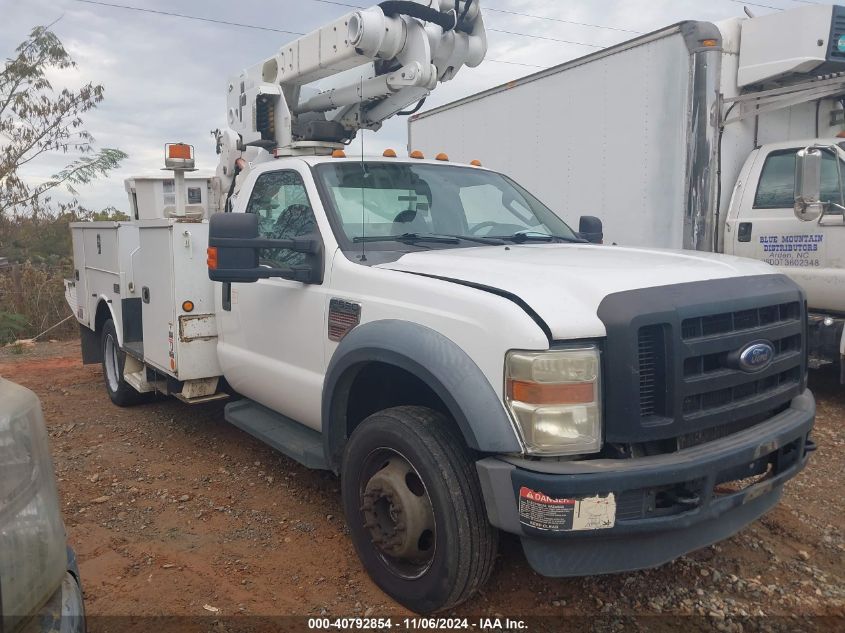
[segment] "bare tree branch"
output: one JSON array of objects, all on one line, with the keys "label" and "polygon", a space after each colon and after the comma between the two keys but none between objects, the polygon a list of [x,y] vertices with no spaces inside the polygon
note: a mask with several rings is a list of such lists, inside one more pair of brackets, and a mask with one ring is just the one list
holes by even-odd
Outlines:
[{"label": "bare tree branch", "polygon": [[[74,91],[67,89],[55,90],[47,78],[47,71],[75,67],[75,63],[48,26],[33,28],[28,39],[18,46],[13,56],[7,58],[0,72],[0,138],[6,139],[0,146],[0,215],[7,212],[17,214],[22,205],[41,206],[49,204],[48,191],[63,185],[73,196],[77,194],[75,187],[105,175],[120,164],[126,155],[118,149],[107,148],[94,152],[92,135],[84,129],[82,115],[97,106],[103,99],[103,86],[89,83]],[[79,155],[49,180],[38,185],[30,185],[20,174],[20,168],[49,153],[75,154]]]}]

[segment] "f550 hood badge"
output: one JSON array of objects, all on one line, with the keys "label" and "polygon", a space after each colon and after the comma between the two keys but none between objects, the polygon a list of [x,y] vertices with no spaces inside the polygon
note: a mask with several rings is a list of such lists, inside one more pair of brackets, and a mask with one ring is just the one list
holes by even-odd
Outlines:
[{"label": "f550 hood badge", "polygon": [[740,369],[746,372],[757,372],[765,369],[771,365],[775,355],[775,349],[772,343],[768,341],[753,341],[738,351],[737,364]]}]

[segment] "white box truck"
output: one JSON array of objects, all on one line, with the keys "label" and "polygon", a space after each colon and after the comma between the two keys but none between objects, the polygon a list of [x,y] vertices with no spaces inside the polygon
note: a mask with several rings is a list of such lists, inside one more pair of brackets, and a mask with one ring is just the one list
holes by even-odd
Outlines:
[{"label": "white box truck", "polygon": [[[218,207],[201,216],[188,214],[190,146],[170,144],[165,164],[174,170],[173,212],[138,194],[138,220],[72,225],[77,279],[67,281],[67,295],[79,319],[84,361],[102,363],[107,393],[118,406],[132,404],[151,392],[171,393],[189,404],[232,395],[225,419],[307,466],[337,472],[351,540],[373,580],[401,604],[422,613],[451,608],[481,588],[493,568],[500,530],[519,536],[529,564],[545,576],[576,576],[653,567],[734,533],[777,504],[785,486],[810,460],[815,403],[806,383],[805,294],[792,280],[762,262],[720,255],[601,247],[584,240],[528,191],[491,169],[387,151],[382,156],[345,157],[344,142],[418,101],[463,65],[482,61],[485,34],[477,0],[388,3],[354,13],[299,39],[227,83],[229,129],[217,135],[220,163],[209,190],[222,192]],[[379,59],[367,76],[323,92],[309,90],[309,81]]]},{"label": "white box truck", "polygon": [[[445,153],[461,161],[481,160],[487,167],[509,174],[568,220],[588,213],[603,220],[604,243],[717,252],[759,259],[779,268],[804,288],[810,307],[810,366],[839,363],[845,380],[845,220],[841,171],[845,117],[845,7],[818,4],[752,18],[733,19],[716,24],[689,20],[410,117],[409,148]],[[793,213],[795,153],[809,145],[824,145],[821,190],[826,206],[819,218],[798,217]]]}]

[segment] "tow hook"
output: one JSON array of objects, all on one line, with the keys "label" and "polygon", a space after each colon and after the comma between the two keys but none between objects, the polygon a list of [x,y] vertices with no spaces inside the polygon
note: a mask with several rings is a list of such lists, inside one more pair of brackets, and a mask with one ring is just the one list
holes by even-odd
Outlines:
[{"label": "tow hook", "polygon": [[701,500],[699,495],[691,494],[679,495],[676,496],[675,500],[678,504],[690,507],[694,507],[699,505]]},{"label": "tow hook", "polygon": [[701,501],[700,496],[688,490],[680,490],[678,491],[666,491],[664,499],[670,505],[679,505],[689,507],[695,507],[699,505]]}]

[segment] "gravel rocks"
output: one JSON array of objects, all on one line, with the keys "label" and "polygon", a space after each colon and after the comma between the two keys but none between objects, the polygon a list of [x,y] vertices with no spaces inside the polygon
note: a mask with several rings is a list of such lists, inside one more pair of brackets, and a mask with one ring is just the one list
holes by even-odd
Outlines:
[{"label": "gravel rocks", "polygon": [[[103,390],[99,367],[80,365],[78,343],[53,344],[63,363],[48,372],[40,364],[27,371],[26,359],[0,360],[0,372],[37,391],[44,404],[69,540],[77,552],[86,589],[87,610],[91,615],[144,614],[213,615],[202,605],[212,605],[222,614],[311,614],[391,616],[411,615],[386,597],[363,572],[347,533],[335,477],[301,468],[223,421],[221,403],[189,408],[169,398],[136,408],[119,409],[110,403]],[[819,447],[806,470],[787,485],[783,499],[775,509],[733,537],[652,570],[574,579],[543,579],[528,568],[519,541],[504,534],[492,579],[477,598],[445,615],[554,616],[562,621],[575,617],[598,630],[616,631],[644,630],[666,618],[681,617],[691,630],[715,630],[732,633],[828,630],[810,616],[845,614],[845,537],[843,533],[841,491],[845,483],[845,392],[831,376],[826,382],[810,374],[818,405],[816,437]],[[62,397],[59,387],[66,387],[71,395]]]}]

